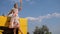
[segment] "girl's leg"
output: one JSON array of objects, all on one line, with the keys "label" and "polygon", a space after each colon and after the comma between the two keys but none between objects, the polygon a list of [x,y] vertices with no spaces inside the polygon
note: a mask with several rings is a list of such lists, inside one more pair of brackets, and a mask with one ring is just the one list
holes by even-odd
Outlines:
[{"label": "girl's leg", "polygon": [[18,31],[22,33],[20,34],[24,34],[23,33],[19,27],[20,27],[18,23],[17,25]]},{"label": "girl's leg", "polygon": [[[19,27],[20,27],[19,24],[17,24],[13,27],[17,29],[18,27],[18,31],[22,33],[20,34],[24,34],[23,33]],[[16,32],[16,30],[13,31]]]},{"label": "girl's leg", "polygon": [[[20,27],[19,24],[20,26],[19,22],[19,18],[15,18],[15,24],[14,28],[18,28],[18,31],[22,33],[20,34],[24,34],[23,33],[19,27]],[[16,30],[13,31],[16,32]]]},{"label": "girl's leg", "polygon": [[15,28],[13,26],[14,18],[11,18],[9,26],[9,28]]},{"label": "girl's leg", "polygon": [[16,28],[14,28],[14,34],[16,34]]},{"label": "girl's leg", "polygon": [[15,29],[14,26],[14,18],[11,18],[9,26],[9,28],[14,28],[14,31],[14,34],[16,34],[16,27]]}]

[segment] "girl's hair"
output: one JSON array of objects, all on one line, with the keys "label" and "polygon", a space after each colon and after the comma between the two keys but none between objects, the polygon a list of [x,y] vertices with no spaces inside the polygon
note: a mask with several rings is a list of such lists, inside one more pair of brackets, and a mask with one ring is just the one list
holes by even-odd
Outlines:
[{"label": "girl's hair", "polygon": [[17,3],[15,3],[14,6],[15,7]]}]

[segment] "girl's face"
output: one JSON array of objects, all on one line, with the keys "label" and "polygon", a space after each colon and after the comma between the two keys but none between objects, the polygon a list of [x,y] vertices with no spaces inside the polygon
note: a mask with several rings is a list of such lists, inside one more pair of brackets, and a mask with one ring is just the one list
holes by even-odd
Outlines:
[{"label": "girl's face", "polygon": [[16,3],[14,6],[14,8],[18,8],[18,4]]}]

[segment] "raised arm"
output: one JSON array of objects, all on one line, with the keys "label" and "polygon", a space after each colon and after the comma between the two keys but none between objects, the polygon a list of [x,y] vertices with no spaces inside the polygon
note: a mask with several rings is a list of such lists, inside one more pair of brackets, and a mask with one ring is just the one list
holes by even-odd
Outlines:
[{"label": "raised arm", "polygon": [[21,12],[22,8],[22,0],[20,0],[20,7],[19,9]]}]

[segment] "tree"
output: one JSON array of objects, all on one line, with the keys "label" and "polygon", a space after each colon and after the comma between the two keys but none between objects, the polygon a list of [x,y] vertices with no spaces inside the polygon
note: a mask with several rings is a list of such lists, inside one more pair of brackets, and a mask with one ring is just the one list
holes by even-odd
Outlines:
[{"label": "tree", "polygon": [[34,34],[39,34],[39,27],[37,25],[34,32]]},{"label": "tree", "polygon": [[53,33],[49,32],[49,30],[47,26],[45,25],[43,25],[43,26],[39,28],[40,27],[36,26],[34,31],[33,34],[51,34]]}]

